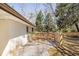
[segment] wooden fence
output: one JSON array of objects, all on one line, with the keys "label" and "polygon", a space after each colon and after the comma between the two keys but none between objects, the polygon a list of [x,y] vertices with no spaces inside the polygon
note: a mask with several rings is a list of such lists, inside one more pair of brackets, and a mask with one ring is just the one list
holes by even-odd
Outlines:
[{"label": "wooden fence", "polygon": [[[54,32],[55,33],[51,32],[47,33],[48,32],[40,32],[38,33],[33,33],[31,36],[32,40],[37,40],[41,39],[46,40],[54,40],[54,42],[52,42],[56,45],[53,45],[57,50],[58,51],[64,56],[66,55],[67,57],[67,55],[70,56],[75,56],[79,55],[79,49],[78,46],[79,48],[79,43],[73,42],[76,40],[71,40],[71,41],[63,40],[65,39],[64,36],[67,36],[65,37],[69,36],[73,37],[71,36],[79,37],[79,32],[70,32],[62,33],[62,34]],[[75,44],[76,46],[77,47],[74,46]],[[64,43],[62,42],[64,41]],[[52,51],[51,53],[53,53]],[[71,45],[71,43],[72,43],[72,44]]]},{"label": "wooden fence", "polygon": [[60,34],[61,33],[51,32],[39,32],[31,34],[31,39],[33,40],[37,40],[41,39],[46,40],[54,40],[59,41],[65,36],[79,36],[79,32],[68,32]]}]

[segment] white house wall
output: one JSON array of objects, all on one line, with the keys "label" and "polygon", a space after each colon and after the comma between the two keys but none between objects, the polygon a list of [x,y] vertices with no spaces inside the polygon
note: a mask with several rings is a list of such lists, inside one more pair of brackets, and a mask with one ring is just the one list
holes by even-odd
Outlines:
[{"label": "white house wall", "polygon": [[[1,9],[0,10],[0,56],[1,54],[4,55],[8,55],[9,51],[11,48],[15,48],[17,44],[22,44],[22,45],[26,44],[28,40],[27,41],[27,37],[26,26],[31,27],[33,27],[27,23],[26,23],[18,18],[6,12]],[[30,28],[29,30],[31,30]],[[3,51],[4,51],[4,52],[3,53]]]},{"label": "white house wall", "polygon": [[10,35],[8,34],[10,33],[9,28],[9,22],[5,20],[0,20],[0,56],[3,50],[4,50],[5,46],[9,40]]},{"label": "white house wall", "polygon": [[[17,42],[15,43],[13,43],[15,47],[16,44],[18,42],[24,44],[27,42],[27,38],[26,25],[22,24],[18,22],[16,22],[12,20],[0,20],[0,55],[6,46],[6,48],[7,48],[6,45],[7,45],[8,41],[12,41],[15,42],[13,41]],[[5,50],[6,50],[6,49],[5,48]]]}]

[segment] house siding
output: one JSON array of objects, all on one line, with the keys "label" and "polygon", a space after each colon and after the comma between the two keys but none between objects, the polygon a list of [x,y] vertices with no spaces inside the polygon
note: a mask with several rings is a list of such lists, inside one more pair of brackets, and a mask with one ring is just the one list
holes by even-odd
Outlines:
[{"label": "house siding", "polygon": [[27,36],[26,25],[22,24],[18,22],[16,22],[12,20],[0,20],[0,54],[3,54],[1,53],[7,49],[4,49],[8,47],[6,47],[8,42],[11,40],[22,40],[23,42],[23,44],[27,42],[28,38],[27,40]]}]

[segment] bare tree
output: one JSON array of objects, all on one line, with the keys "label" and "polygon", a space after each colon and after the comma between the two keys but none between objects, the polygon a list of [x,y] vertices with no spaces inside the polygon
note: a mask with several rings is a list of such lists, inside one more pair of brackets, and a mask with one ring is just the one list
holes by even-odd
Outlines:
[{"label": "bare tree", "polygon": [[20,10],[22,11],[20,11],[23,16],[26,16],[26,4],[25,3],[21,3],[20,6]]},{"label": "bare tree", "polygon": [[48,4],[43,4],[46,8],[47,12],[51,14],[53,22],[53,25],[54,23],[56,30],[57,28],[57,27],[55,15],[54,7],[52,3],[46,3]]}]

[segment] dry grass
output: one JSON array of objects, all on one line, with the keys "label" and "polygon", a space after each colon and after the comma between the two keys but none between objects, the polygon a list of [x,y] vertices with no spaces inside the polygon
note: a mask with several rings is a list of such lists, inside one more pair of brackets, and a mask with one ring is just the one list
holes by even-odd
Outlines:
[{"label": "dry grass", "polygon": [[16,44],[16,47],[10,50],[9,54],[12,56],[16,56],[16,55],[19,51],[23,49],[23,47],[22,46],[18,44],[17,46]]}]

